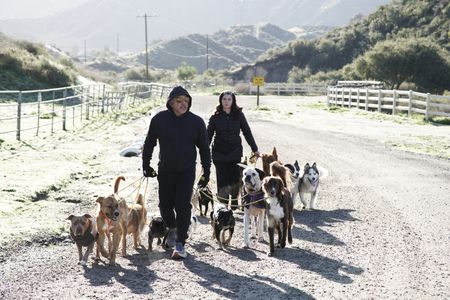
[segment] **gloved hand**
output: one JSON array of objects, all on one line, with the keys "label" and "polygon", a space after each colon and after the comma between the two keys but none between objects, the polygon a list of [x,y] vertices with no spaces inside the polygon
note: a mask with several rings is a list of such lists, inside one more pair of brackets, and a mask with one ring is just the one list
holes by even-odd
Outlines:
[{"label": "gloved hand", "polygon": [[199,188],[205,188],[209,182],[209,174],[202,174],[202,175],[199,180],[197,184]]},{"label": "gloved hand", "polygon": [[156,171],[149,165],[143,165],[143,176],[148,177],[156,177],[157,175]]}]

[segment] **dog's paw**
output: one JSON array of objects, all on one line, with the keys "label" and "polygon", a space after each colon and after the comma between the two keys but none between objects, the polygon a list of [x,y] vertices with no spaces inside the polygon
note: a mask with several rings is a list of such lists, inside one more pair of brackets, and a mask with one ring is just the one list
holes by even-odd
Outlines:
[{"label": "dog's paw", "polygon": [[252,239],[256,239],[256,235],[252,235],[250,238]]},{"label": "dog's paw", "polygon": [[260,243],[265,241],[264,238],[265,237],[258,237],[258,242],[260,242]]},{"label": "dog's paw", "polygon": [[85,261],[81,260],[77,263],[82,266],[86,266],[87,263]]},{"label": "dog's paw", "polygon": [[269,257],[271,257],[275,254],[272,252],[268,252],[267,255]]},{"label": "dog's paw", "polygon": [[245,242],[242,244],[242,248],[247,249],[245,248],[250,248],[250,243],[249,242]]}]

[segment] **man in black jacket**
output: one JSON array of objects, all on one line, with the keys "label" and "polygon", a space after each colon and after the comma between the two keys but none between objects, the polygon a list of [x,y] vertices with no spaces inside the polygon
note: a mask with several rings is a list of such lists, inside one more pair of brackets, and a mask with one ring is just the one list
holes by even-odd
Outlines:
[{"label": "man in black jacket", "polygon": [[[177,86],[170,93],[166,105],[167,109],[158,113],[152,118],[144,145],[142,157],[143,163],[143,174],[147,177],[153,177],[158,176],[159,190],[159,206],[161,215],[165,223],[170,229],[167,241],[168,246],[175,248],[171,258],[185,258],[187,254],[184,248],[185,241],[188,237],[187,231],[190,224],[192,190],[195,179],[196,158],[197,156],[196,147],[199,148],[203,174],[198,184],[203,187],[207,185],[209,179],[211,162],[209,146],[205,123],[200,117],[189,111],[192,103],[192,98],[184,88]],[[158,175],[150,165],[153,150],[158,140],[160,151],[159,156]]]}]

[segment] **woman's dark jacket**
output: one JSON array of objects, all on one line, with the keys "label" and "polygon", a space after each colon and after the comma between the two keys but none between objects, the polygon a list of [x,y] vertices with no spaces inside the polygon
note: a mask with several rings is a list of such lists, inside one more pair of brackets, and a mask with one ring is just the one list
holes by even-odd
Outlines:
[{"label": "woman's dark jacket", "polygon": [[254,152],[258,151],[258,149],[249,126],[245,117],[241,110],[228,114],[223,111],[217,112],[210,117],[207,129],[209,143],[211,143],[214,135],[214,139],[212,149],[212,160],[216,162],[231,162],[240,161],[243,153],[242,142],[240,136],[240,132],[241,130],[247,142],[250,146],[252,151]]}]

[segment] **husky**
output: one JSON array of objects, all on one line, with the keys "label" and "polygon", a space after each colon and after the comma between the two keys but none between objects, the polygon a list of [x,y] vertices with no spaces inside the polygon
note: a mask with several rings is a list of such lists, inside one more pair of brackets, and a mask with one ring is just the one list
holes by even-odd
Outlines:
[{"label": "husky", "polygon": [[305,194],[307,193],[311,194],[311,198],[309,207],[311,209],[315,209],[315,200],[316,200],[319,183],[319,172],[315,161],[311,167],[307,162],[304,168],[303,176],[299,179],[298,190],[301,201],[306,210],[308,207],[307,202],[305,198]]}]

